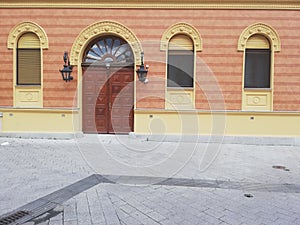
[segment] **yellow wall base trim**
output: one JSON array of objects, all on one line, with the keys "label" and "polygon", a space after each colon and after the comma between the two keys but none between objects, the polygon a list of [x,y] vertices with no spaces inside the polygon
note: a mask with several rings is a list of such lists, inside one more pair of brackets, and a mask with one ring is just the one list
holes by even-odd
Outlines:
[{"label": "yellow wall base trim", "polygon": [[17,138],[22,138],[41,139],[68,139],[81,138],[84,136],[82,132],[0,132],[0,137]]},{"label": "yellow wall base trim", "polygon": [[5,108],[0,108],[0,132],[5,133],[25,132],[56,133],[73,133],[79,131],[78,127],[78,109],[31,109]]},{"label": "yellow wall base trim", "polygon": [[[137,109],[134,116],[135,122],[134,132],[137,134],[149,135],[162,134],[167,135],[171,134],[202,135],[250,136],[275,136],[300,137],[300,132],[299,128],[300,120],[300,112],[254,112],[232,111],[215,111],[183,110],[151,110]],[[0,133],[55,133],[76,133],[81,132],[80,128],[79,109],[36,109],[0,108]]]},{"label": "yellow wall base trim", "polygon": [[250,136],[300,136],[300,132],[298,124],[300,124],[300,112],[260,112],[224,111],[212,112],[208,111],[186,110],[179,111],[165,110],[143,110],[137,109],[135,112],[135,133],[145,135],[162,134],[166,135],[171,134],[184,134],[217,135]]}]

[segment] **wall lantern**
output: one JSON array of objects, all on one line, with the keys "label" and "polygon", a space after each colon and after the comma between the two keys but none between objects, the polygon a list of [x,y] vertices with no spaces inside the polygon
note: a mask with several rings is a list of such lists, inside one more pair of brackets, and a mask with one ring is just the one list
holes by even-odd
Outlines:
[{"label": "wall lantern", "polygon": [[70,65],[69,56],[68,58],[68,53],[66,52],[64,52],[63,58],[64,62],[63,69],[58,71],[62,72],[61,73],[62,77],[62,79],[66,82],[73,80],[73,76],[72,78],[71,74],[73,67],[73,66]]},{"label": "wall lantern", "polygon": [[147,83],[150,81],[147,79],[147,76],[149,65],[144,66],[144,52],[141,52],[141,64],[139,69],[137,70],[136,70],[138,77],[139,81],[140,81],[146,84]]}]

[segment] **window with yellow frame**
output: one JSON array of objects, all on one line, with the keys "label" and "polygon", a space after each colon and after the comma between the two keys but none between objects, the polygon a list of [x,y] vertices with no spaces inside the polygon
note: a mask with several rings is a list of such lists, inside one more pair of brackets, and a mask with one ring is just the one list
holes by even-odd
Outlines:
[{"label": "window with yellow frame", "polygon": [[241,33],[238,43],[238,50],[244,52],[243,74],[242,105],[242,110],[247,111],[273,111],[273,101],[274,59],[275,61],[274,53],[280,51],[281,45],[279,37],[275,29],[268,25],[263,23],[256,23],[249,26]]},{"label": "window with yellow frame", "polygon": [[24,34],[19,38],[17,46],[17,74],[16,85],[41,85],[41,56],[40,41],[38,37],[33,33],[29,32]]}]

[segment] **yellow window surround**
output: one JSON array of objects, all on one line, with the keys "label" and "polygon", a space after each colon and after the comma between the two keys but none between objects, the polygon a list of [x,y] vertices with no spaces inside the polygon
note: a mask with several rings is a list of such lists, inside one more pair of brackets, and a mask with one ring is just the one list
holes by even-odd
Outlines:
[{"label": "yellow window surround", "polygon": [[[251,25],[244,29],[239,39],[238,44],[238,51],[243,51],[244,53],[243,67],[242,98],[242,110],[247,111],[273,111],[273,97],[274,63],[274,52],[279,52],[281,48],[281,43],[278,34],[275,29],[268,25],[263,23],[256,23]],[[245,59],[246,49],[271,49],[270,79],[270,88],[244,88],[245,70]]]},{"label": "yellow window surround", "polygon": [[[13,83],[14,103],[14,107],[33,108],[39,108],[43,107],[43,56],[42,49],[48,49],[49,45],[47,36],[44,30],[40,26],[35,23],[28,21],[21,23],[17,25],[10,31],[7,42],[7,48],[13,50],[13,59],[14,57],[13,66]],[[29,48],[40,48],[40,55],[41,63],[40,61],[41,69],[41,76],[40,74],[41,84],[39,85],[17,85],[17,49],[19,47],[24,49]]]},{"label": "yellow window surround", "polygon": [[[161,39],[161,43],[160,47],[161,51],[166,51],[166,57],[168,58],[170,54],[174,53],[177,54],[181,52],[187,55],[187,51],[191,51],[194,55],[194,72],[193,77],[195,77],[195,68],[196,64],[195,55],[195,51],[202,51],[202,39],[199,33],[196,28],[189,24],[181,22],[173,25],[168,28],[163,34]],[[166,95],[165,108],[168,109],[186,109],[186,110],[195,108],[195,91],[194,86],[189,88],[182,87],[178,88],[171,87],[167,87],[166,83],[166,88],[165,97]],[[193,79],[193,83],[195,83],[195,79]],[[167,71],[166,73],[166,80],[167,78]]]},{"label": "yellow window surround", "polygon": [[259,34],[265,37],[269,40],[271,46],[272,51],[277,52],[279,52],[281,48],[281,42],[278,34],[275,29],[268,25],[263,23],[256,23],[254,24],[249,26],[245,29],[243,31],[239,38],[238,43],[238,51],[244,51],[246,47],[246,44],[251,36]]},{"label": "yellow window surround", "polygon": [[176,35],[185,35],[189,37],[193,42],[194,44],[193,49],[196,51],[202,51],[202,40],[201,36],[197,30],[197,29],[192,26],[192,25],[185,23],[177,23],[168,28],[163,34],[161,40],[160,50],[164,51],[168,49],[168,45],[171,39]]}]

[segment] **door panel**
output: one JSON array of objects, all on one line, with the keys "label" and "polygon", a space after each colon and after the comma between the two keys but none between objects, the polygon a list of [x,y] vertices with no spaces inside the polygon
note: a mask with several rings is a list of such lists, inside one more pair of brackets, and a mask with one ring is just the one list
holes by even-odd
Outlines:
[{"label": "door panel", "polygon": [[[107,89],[105,84],[107,77],[105,68],[101,67],[83,67],[82,94],[82,104],[83,108],[82,113],[82,126],[83,132],[89,133],[93,133],[104,132],[107,130],[107,126],[105,124],[106,118],[107,104],[106,93],[102,93]],[[103,87],[105,89],[102,91]]]},{"label": "door panel", "polygon": [[107,71],[105,67],[83,67],[83,132],[90,133],[127,133],[133,131],[133,96],[134,85],[133,87],[134,72],[133,67],[116,68],[114,67]]},{"label": "door panel", "polygon": [[121,68],[116,71],[110,78],[111,105],[111,124],[109,132],[114,133],[127,133],[133,131],[133,125],[132,121],[133,113],[132,114],[133,106],[133,87],[134,89],[133,82],[133,67],[127,67],[125,68]]},{"label": "door panel", "polygon": [[[96,103],[94,107],[95,107],[95,120],[97,133],[107,133],[109,122],[109,110],[108,105],[109,103],[109,99],[107,95],[108,93],[108,89],[107,82],[105,82],[99,92],[94,93],[97,97]],[[105,75],[104,75],[105,77],[107,76]]]}]

